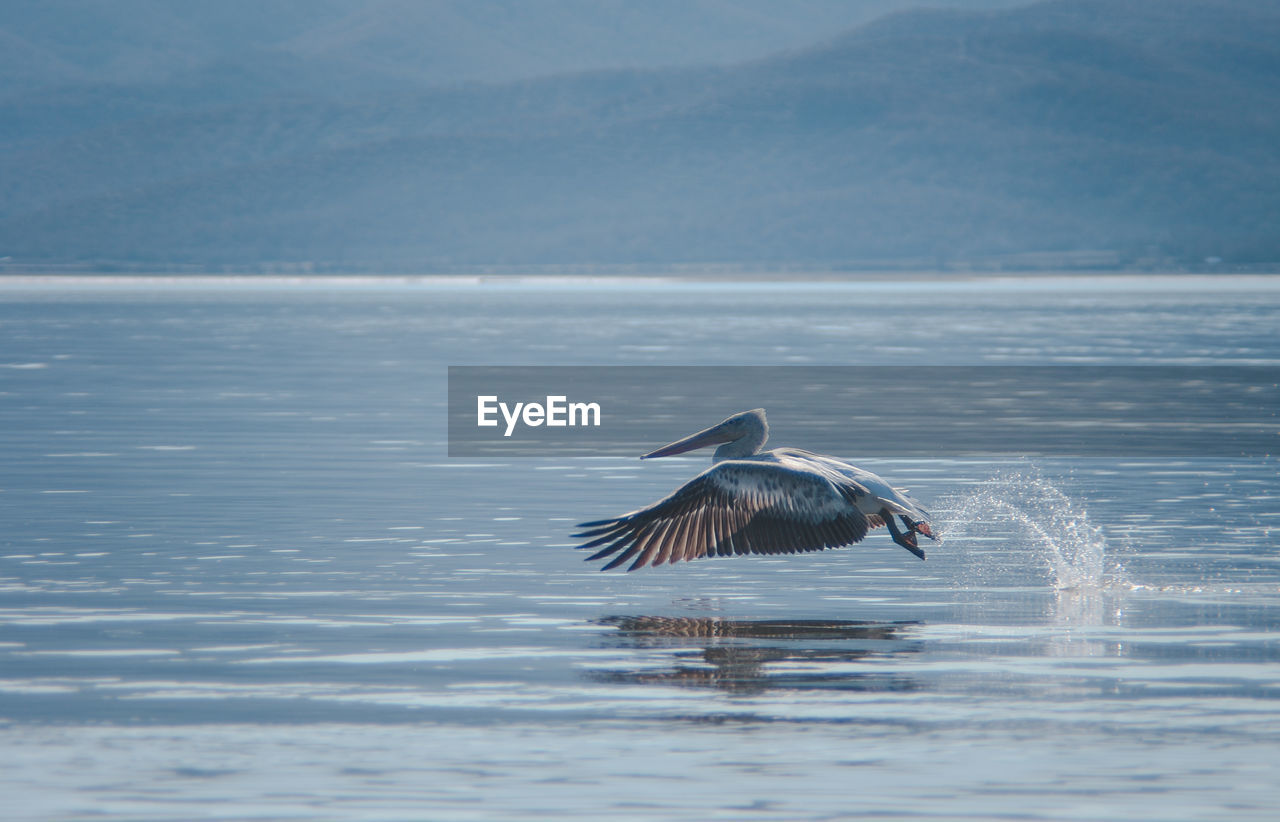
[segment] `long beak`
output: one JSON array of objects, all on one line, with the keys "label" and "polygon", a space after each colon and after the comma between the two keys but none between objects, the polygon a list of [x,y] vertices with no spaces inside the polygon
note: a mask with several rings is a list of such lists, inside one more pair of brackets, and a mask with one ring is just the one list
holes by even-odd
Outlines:
[{"label": "long beak", "polygon": [[641,459],[657,458],[675,455],[711,445],[726,443],[735,439],[728,434],[723,425],[721,424],[696,433],[655,450],[642,456]]}]

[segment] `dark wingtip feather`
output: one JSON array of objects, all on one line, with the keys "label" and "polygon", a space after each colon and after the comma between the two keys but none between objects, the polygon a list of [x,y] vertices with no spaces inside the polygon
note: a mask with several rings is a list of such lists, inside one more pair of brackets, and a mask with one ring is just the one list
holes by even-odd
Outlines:
[{"label": "dark wingtip feather", "polygon": [[621,553],[609,563],[604,566],[601,570],[612,570],[631,560],[639,550],[639,545],[632,545]]},{"label": "dark wingtip feather", "polygon": [[592,549],[613,541],[617,539],[619,535],[615,532],[611,532],[583,544],[576,546],[578,550],[585,550]]},{"label": "dark wingtip feather", "polygon": [[623,518],[601,521],[594,523],[584,523],[577,526],[580,530],[570,536],[575,539],[593,538],[613,533],[615,536],[628,526],[628,521]]},{"label": "dark wingtip feather", "polygon": [[[650,563],[654,549],[651,548],[640,554],[632,564],[626,569],[627,573],[646,567]],[[652,563],[655,565],[658,563]]]},{"label": "dark wingtip feather", "polygon": [[610,518],[601,520],[580,523],[575,527],[582,529],[589,529],[621,523],[622,518]]},{"label": "dark wingtip feather", "polygon": [[625,547],[630,539],[624,538],[615,541],[605,546],[597,552],[586,558],[586,561],[594,561],[612,555]]}]

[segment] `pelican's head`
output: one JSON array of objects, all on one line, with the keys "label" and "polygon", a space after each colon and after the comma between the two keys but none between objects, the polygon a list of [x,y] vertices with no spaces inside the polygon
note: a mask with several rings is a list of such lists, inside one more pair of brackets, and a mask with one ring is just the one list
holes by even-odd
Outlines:
[{"label": "pelican's head", "polygon": [[733,415],[716,425],[669,444],[642,456],[643,459],[671,456],[711,445],[722,445],[716,450],[715,460],[748,456],[758,453],[768,436],[768,427],[764,409],[754,409]]}]

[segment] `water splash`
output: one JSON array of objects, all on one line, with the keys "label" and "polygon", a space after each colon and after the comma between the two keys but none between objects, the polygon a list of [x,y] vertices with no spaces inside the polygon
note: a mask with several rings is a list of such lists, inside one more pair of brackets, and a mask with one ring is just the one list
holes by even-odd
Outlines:
[{"label": "water splash", "polygon": [[1024,584],[1047,573],[1051,587],[1060,590],[1096,590],[1116,584],[1123,576],[1121,565],[1107,558],[1107,542],[1102,528],[1091,521],[1084,507],[1064,493],[1033,467],[996,475],[973,492],[951,499],[940,519],[943,539],[961,549],[967,577],[973,582],[988,584]]}]

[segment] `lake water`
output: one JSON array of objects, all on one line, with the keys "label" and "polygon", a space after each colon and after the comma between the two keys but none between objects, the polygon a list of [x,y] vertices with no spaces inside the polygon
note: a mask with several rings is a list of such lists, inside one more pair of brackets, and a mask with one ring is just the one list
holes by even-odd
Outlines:
[{"label": "lake water", "polygon": [[[644,463],[625,457],[447,458],[445,374],[449,365],[1280,365],[1280,277],[1151,276],[732,284],[651,280],[0,280],[0,787],[5,819],[710,819],[954,818],[1273,819],[1280,796],[1280,509],[1275,456],[893,457],[891,448],[839,454],[883,475],[934,509],[943,539],[923,564],[878,533],[856,547],[814,554],[710,561],[604,575],[573,549],[573,523],[626,512],[663,496],[707,464],[706,454]],[[718,420],[696,418],[670,431],[669,441]]]}]

